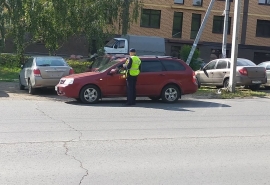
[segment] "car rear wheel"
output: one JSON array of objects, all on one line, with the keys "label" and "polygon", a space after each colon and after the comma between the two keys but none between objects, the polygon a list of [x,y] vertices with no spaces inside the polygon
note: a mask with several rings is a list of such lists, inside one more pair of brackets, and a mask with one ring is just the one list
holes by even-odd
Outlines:
[{"label": "car rear wheel", "polygon": [[173,85],[167,85],[169,86],[165,86],[162,91],[162,98],[163,102],[169,103],[173,103],[177,101],[178,101],[178,100],[180,97],[180,91],[177,86]]},{"label": "car rear wheel", "polygon": [[198,78],[196,76],[196,81],[198,85],[198,88],[202,87],[201,86],[201,84]]},{"label": "car rear wheel", "polygon": [[26,88],[21,84],[21,80],[19,76],[19,88],[20,90],[24,90]]},{"label": "car rear wheel", "polygon": [[257,85],[250,85],[249,87],[252,91],[256,91],[259,90],[260,86],[260,84],[255,84]]},{"label": "car rear wheel", "polygon": [[158,96],[154,96],[156,97],[148,97],[153,101],[157,101],[162,97]]},{"label": "car rear wheel", "polygon": [[93,85],[88,85],[84,87],[83,87],[81,91],[80,92],[80,99],[83,103],[92,104],[97,103],[99,100],[101,96],[100,90],[95,86]]},{"label": "car rear wheel", "polygon": [[28,81],[28,93],[31,94],[35,94],[36,93],[36,89],[33,88],[32,85],[30,78]]},{"label": "car rear wheel", "polygon": [[223,87],[227,89],[229,86],[229,78],[228,78],[226,79],[225,79],[223,83]]}]

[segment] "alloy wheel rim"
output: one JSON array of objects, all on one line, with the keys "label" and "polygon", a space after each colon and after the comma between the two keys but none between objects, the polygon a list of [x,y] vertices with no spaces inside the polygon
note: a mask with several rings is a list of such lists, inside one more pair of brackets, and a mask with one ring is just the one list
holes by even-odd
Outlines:
[{"label": "alloy wheel rim", "polygon": [[89,88],[85,90],[84,93],[84,99],[89,102],[94,102],[98,97],[98,93],[96,89],[92,88]]},{"label": "alloy wheel rim", "polygon": [[168,88],[165,92],[165,96],[166,100],[171,101],[175,101],[177,97],[177,90],[173,88]]}]

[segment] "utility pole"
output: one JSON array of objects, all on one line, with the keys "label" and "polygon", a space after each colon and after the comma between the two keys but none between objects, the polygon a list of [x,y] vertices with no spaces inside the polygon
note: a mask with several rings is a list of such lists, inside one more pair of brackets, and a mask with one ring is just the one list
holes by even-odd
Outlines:
[{"label": "utility pole", "polygon": [[186,60],[187,65],[189,65],[191,61],[193,55],[198,43],[202,33],[205,26],[210,13],[212,9],[213,5],[215,1],[216,0],[211,0],[210,4],[209,5],[204,18],[201,25],[196,37],[193,44],[192,48],[188,57],[187,62]]},{"label": "utility pole", "polygon": [[230,5],[230,0],[226,0],[225,9],[223,15],[224,13],[224,21],[223,36],[222,52],[222,58],[226,58],[226,50],[227,42],[228,26],[229,19]]},{"label": "utility pole", "polygon": [[229,88],[230,92],[236,93],[235,92],[235,88],[236,84],[235,80],[236,76],[236,68],[238,53],[239,36],[239,32],[240,12],[241,0],[235,0],[234,13],[233,31],[232,40],[232,44],[231,61],[230,75],[229,82]]}]

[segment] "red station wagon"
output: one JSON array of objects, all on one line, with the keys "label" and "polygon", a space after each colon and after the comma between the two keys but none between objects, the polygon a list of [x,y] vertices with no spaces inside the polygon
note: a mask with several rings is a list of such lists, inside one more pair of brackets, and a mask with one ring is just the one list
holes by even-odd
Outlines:
[{"label": "red station wagon", "polygon": [[[141,72],[137,80],[137,97],[148,97],[153,100],[157,100],[161,99],[165,102],[170,103],[176,102],[182,95],[195,93],[198,88],[194,71],[183,61],[170,57],[144,56],[140,56],[141,62]],[[126,58],[119,58],[116,60],[112,61],[101,67],[95,72],[89,72],[71,75],[61,78],[55,89],[60,96],[64,96],[75,99],[84,103],[97,103],[101,98],[112,97],[125,97],[127,92],[126,85],[126,80],[124,77],[124,71],[118,69],[126,60]]]}]

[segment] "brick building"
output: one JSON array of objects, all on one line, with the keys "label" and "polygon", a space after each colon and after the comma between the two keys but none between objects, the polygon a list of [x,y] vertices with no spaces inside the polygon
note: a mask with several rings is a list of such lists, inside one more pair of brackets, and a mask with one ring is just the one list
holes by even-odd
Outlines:
[{"label": "brick building", "polygon": [[[144,4],[142,9],[140,21],[136,24],[131,25],[131,29],[129,30],[129,34],[141,35],[158,36],[166,38],[167,45],[166,50],[172,55],[178,55],[181,45],[188,44],[192,45],[208,7],[210,0],[143,0]],[[239,50],[239,57],[247,58],[258,63],[270,59],[270,0],[241,0],[241,11],[239,37],[240,37]],[[225,0],[216,0],[199,43],[198,47],[201,53],[201,57],[206,61],[221,56],[222,50],[221,52],[223,33],[223,24],[224,16],[222,15],[225,7]],[[230,53],[233,27],[233,21],[234,1],[231,0],[230,6],[229,27],[227,43],[228,57],[230,57]]]}]

